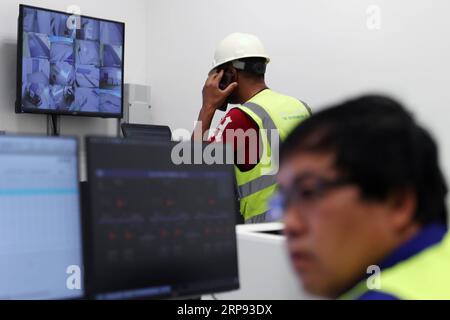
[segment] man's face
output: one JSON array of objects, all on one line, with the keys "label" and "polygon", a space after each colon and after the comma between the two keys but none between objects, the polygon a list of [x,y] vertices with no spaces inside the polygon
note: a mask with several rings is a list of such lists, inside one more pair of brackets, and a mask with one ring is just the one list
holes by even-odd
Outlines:
[{"label": "man's face", "polygon": [[[288,247],[295,270],[300,275],[304,288],[311,293],[324,297],[335,298],[359,282],[366,273],[368,267],[381,261],[391,249],[389,219],[389,205],[379,202],[370,202],[362,198],[358,187],[349,183],[345,183],[340,174],[334,168],[334,157],[330,154],[313,154],[303,153],[286,160],[281,169],[279,175],[280,189],[292,195],[290,203],[286,203],[285,216],[286,234],[288,243]],[[341,178],[341,184],[337,183]]]}]

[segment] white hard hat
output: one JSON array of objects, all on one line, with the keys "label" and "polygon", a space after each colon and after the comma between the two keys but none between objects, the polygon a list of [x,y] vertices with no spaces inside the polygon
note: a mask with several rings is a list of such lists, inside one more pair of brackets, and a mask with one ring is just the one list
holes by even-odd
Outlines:
[{"label": "white hard hat", "polygon": [[210,72],[219,66],[229,62],[245,58],[258,57],[267,59],[267,63],[270,62],[270,57],[268,56],[262,43],[256,36],[250,34],[240,33],[232,33],[220,42],[216,50],[215,54],[212,68]]}]

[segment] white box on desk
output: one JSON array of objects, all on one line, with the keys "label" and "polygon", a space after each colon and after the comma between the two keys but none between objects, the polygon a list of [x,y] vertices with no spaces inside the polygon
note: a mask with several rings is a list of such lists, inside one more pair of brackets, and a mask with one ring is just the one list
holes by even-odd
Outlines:
[{"label": "white box on desk", "polygon": [[[284,225],[280,223],[272,223],[268,224],[246,225],[237,226],[239,273],[241,288],[240,290],[214,296],[220,300],[297,300],[316,299],[303,291],[300,281],[292,267],[287,250],[286,239],[282,232]],[[205,297],[205,299],[211,299],[211,297]]]}]

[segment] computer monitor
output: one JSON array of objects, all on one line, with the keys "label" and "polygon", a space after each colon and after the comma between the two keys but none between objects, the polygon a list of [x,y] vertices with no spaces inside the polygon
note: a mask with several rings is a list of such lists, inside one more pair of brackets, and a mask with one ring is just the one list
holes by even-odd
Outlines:
[{"label": "computer monitor", "polygon": [[89,213],[84,224],[87,231],[85,237],[86,287],[89,297],[102,300],[139,299],[170,299],[195,297],[203,294],[230,291],[239,287],[235,223],[236,202],[233,194],[234,178],[232,165],[174,165],[170,155],[175,143],[157,143],[131,139],[87,138],[87,147],[89,194]]},{"label": "computer monitor", "polygon": [[79,201],[77,148],[77,140],[70,138],[27,137],[13,136],[0,136],[0,299],[25,300],[69,299],[83,298],[84,293],[82,284],[83,260],[82,255],[81,222]]},{"label": "computer monitor", "polygon": [[111,118],[123,118],[124,71],[125,23],[84,16],[80,16],[48,9],[20,4],[18,30],[17,74],[16,113],[30,113],[60,115],[68,115]]},{"label": "computer monitor", "polygon": [[135,124],[122,124],[122,131],[125,138],[144,139],[155,141],[171,141],[172,135],[170,128],[166,126],[147,125]]}]

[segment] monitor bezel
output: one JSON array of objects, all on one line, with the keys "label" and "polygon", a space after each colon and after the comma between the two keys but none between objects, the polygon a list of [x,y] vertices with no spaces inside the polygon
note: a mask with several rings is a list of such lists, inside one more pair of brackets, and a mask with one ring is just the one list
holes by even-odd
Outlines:
[{"label": "monitor bezel", "polygon": [[39,7],[21,4],[19,6],[18,31],[17,60],[16,93],[15,113],[20,114],[39,114],[46,115],[69,116],[94,118],[115,119],[122,119],[124,114],[124,96],[125,62],[125,40],[126,26],[124,22],[111,20],[83,15],[78,16],[80,17],[105,22],[115,23],[123,26],[122,64],[122,74],[121,97],[121,113],[115,113],[90,112],[74,111],[67,111],[43,109],[28,109],[23,107],[22,90],[23,50],[23,35],[24,31],[23,29],[24,9],[31,9],[66,15],[70,15],[71,13]]}]

